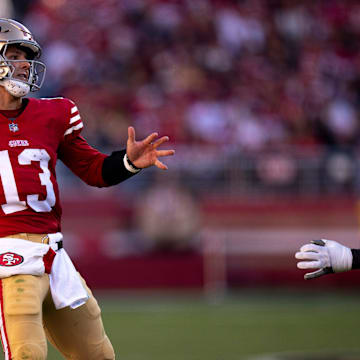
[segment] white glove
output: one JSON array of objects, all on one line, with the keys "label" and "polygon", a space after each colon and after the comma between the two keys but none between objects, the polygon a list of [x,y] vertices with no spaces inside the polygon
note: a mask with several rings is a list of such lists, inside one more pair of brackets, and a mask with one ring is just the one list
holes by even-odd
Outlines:
[{"label": "white glove", "polygon": [[326,274],[335,272],[336,273],[351,270],[353,258],[351,249],[335,241],[323,239],[313,241],[309,244],[303,245],[300,249],[300,251],[295,254],[295,259],[304,260],[297,263],[297,267],[300,269],[319,269],[315,271],[305,274],[304,279],[310,279],[315,278]]}]

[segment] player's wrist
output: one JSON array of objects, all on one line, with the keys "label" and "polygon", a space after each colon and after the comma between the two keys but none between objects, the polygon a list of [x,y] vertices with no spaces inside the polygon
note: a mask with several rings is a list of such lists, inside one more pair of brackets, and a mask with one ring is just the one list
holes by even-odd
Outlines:
[{"label": "player's wrist", "polygon": [[141,168],[136,167],[131,161],[126,153],[125,154],[123,158],[123,162],[126,169],[130,172],[135,174],[141,170]]},{"label": "player's wrist", "polygon": [[105,158],[103,163],[102,170],[102,176],[105,183],[109,186],[115,185],[137,174],[133,173],[127,170],[124,164],[123,160],[126,150],[124,149],[122,150],[113,152],[113,153]]},{"label": "player's wrist", "polygon": [[351,249],[352,255],[353,256],[352,261],[352,269],[360,269],[360,249]]},{"label": "player's wrist", "polygon": [[327,240],[326,242],[326,246],[329,252],[332,267],[334,272],[336,273],[348,271],[352,269],[353,256],[350,248],[347,247],[335,241],[331,241]]}]

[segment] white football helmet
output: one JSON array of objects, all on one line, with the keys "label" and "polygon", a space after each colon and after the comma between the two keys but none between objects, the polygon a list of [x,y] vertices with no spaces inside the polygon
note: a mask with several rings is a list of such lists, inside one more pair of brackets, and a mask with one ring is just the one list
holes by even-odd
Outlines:
[{"label": "white football helmet", "polygon": [[[44,80],[46,69],[46,65],[37,60],[41,55],[41,46],[34,40],[33,36],[25,26],[14,20],[10,19],[0,18],[0,85],[5,87],[6,90],[12,95],[16,97],[21,97],[27,95],[31,91],[36,91],[40,89]],[[19,62],[23,62],[23,60],[11,60],[6,58],[6,53],[9,45],[15,45],[27,53],[27,61],[30,66],[28,79],[13,77],[15,70],[14,63]]]}]

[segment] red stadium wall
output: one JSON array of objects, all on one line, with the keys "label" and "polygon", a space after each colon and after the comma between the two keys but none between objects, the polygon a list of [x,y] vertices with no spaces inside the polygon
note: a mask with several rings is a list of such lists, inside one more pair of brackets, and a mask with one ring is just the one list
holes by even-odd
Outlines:
[{"label": "red stadium wall", "polygon": [[[247,201],[243,199],[205,199],[201,205],[201,239],[200,244],[210,244],[210,250],[204,252],[203,245],[192,251],[172,252],[150,252],[131,254],[124,254],[121,249],[121,239],[131,231],[134,209],[109,197],[99,199],[88,197],[86,201],[68,200],[63,201],[64,214],[63,231],[65,238],[65,245],[78,268],[92,287],[105,289],[188,288],[202,288],[212,282],[216,284],[226,281],[226,286],[235,287],[270,286],[313,286],[313,282],[303,281],[304,272],[297,269],[293,253],[304,243],[315,238],[324,237],[341,241],[352,247],[359,247],[357,203],[352,199],[324,199],[307,201],[294,199]],[[332,275],[317,280],[317,286],[332,286],[343,287],[360,285],[360,273],[354,272]]]}]

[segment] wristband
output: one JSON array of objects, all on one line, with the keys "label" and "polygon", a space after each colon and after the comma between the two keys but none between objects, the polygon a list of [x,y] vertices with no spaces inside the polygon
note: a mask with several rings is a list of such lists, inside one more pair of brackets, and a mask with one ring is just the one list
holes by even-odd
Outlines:
[{"label": "wristband", "polygon": [[123,162],[126,169],[130,172],[136,174],[134,173],[138,173],[141,169],[136,167],[130,160],[127,155],[126,152],[123,158]]},{"label": "wristband", "polygon": [[360,269],[360,249],[351,249],[351,250],[353,257],[352,265],[352,269]]},{"label": "wristband", "polygon": [[133,176],[138,173],[133,173],[127,170],[125,167],[123,160],[126,150],[122,149],[123,150],[112,152],[111,155],[106,157],[103,162],[102,171],[102,177],[105,182],[108,186],[112,186],[120,183]]}]

